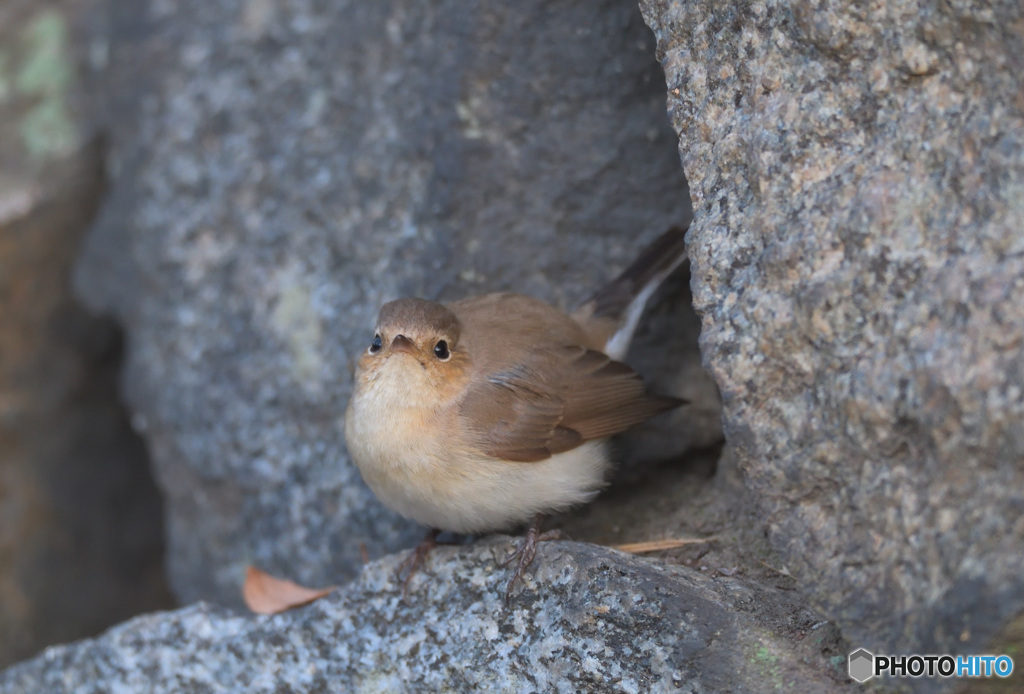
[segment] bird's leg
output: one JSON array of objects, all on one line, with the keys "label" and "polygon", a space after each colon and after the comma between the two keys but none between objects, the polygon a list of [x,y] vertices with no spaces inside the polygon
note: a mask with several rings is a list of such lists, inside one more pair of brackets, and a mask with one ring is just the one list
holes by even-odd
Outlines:
[{"label": "bird's leg", "polygon": [[517,560],[516,566],[506,587],[506,602],[510,600],[515,583],[521,579],[523,571],[530,566],[535,557],[538,542],[561,539],[564,534],[557,530],[541,532],[541,526],[544,519],[544,515],[538,514],[534,519],[516,551],[502,566],[506,566]]},{"label": "bird's leg", "polygon": [[396,578],[401,579],[403,573],[408,572],[402,582],[403,599],[406,597],[410,581],[417,571],[425,565],[426,558],[438,543],[437,538],[442,531],[438,529],[431,529],[426,536],[409,554],[399,565],[396,571]]}]

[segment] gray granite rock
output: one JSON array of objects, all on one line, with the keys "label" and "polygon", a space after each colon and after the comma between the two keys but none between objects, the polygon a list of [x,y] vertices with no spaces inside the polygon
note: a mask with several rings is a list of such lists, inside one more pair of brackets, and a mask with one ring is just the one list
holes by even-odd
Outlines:
[{"label": "gray granite rock", "polygon": [[687,569],[664,567],[587,544],[542,543],[536,567],[509,603],[504,603],[505,570],[499,566],[514,546],[501,538],[470,547],[437,549],[429,561],[429,572],[416,576],[405,603],[393,578],[397,556],[369,564],[351,585],[305,608],[271,617],[248,616],[202,603],[179,611],[146,615],[116,627],[98,639],[49,649],[37,658],[0,673],[0,692],[202,692],[425,691],[554,692],[693,692],[834,691],[842,687],[832,676],[842,672],[822,656],[836,651],[836,632],[801,604],[794,592],[767,589],[726,577],[712,579]]},{"label": "gray granite rock", "polygon": [[704,360],[723,392],[726,434],[758,504],[768,517],[770,539],[807,595],[841,626],[854,645],[878,652],[981,653],[1013,645],[992,640],[1024,610],[1024,107],[1019,76],[1024,73],[1024,7],[1018,2],[891,2],[867,6],[835,2],[701,2],[642,0],[641,9],[655,33],[670,92],[669,107],[694,200],[695,220],[688,238]]},{"label": "gray granite rock", "polygon": [[[628,0],[587,3],[497,0],[468,3],[183,0],[112,0],[105,122],[110,130],[112,191],[81,258],[75,285],[92,308],[113,312],[128,332],[128,361],[124,381],[134,423],[147,440],[167,503],[170,580],[180,599],[236,602],[245,564],[257,563],[271,572],[294,566],[299,580],[311,585],[355,573],[363,545],[374,557],[414,543],[424,530],[386,511],[363,485],[344,451],[342,422],[355,358],[366,348],[379,305],[402,294],[449,299],[491,290],[515,289],[570,307],[624,267],[646,240],[689,217],[689,197],[664,109],[664,86],[649,31]],[[665,345],[636,364],[660,389],[694,399],[693,418],[677,412],[664,450],[672,455],[720,439],[717,392],[699,364],[693,313],[644,339]]]}]

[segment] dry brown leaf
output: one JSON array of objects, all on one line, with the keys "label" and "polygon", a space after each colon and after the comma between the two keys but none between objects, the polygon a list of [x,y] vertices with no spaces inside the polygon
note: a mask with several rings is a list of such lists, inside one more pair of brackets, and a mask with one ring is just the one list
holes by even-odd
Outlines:
[{"label": "dry brown leaf", "polygon": [[249,565],[247,569],[243,590],[243,596],[246,604],[252,612],[265,615],[276,614],[304,605],[325,596],[335,590],[336,586],[317,589],[304,587],[286,579],[277,578]]},{"label": "dry brown leaf", "polygon": [[672,539],[649,541],[616,545],[610,546],[614,549],[629,553],[640,554],[674,549],[688,545],[705,543],[715,539],[713,535],[712,537],[701,538]]}]

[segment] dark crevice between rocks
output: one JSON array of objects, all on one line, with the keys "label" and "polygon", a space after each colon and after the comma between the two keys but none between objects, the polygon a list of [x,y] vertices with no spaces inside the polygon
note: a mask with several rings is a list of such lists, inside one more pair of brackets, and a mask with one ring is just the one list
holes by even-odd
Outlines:
[{"label": "dark crevice between rocks", "polygon": [[[703,366],[699,343],[701,320],[693,307],[690,266],[687,261],[663,283],[648,302],[626,361],[642,375],[651,391],[683,398],[688,404],[634,428],[613,440],[616,471],[607,489],[594,503],[554,521],[573,538],[607,545],[687,536],[700,537],[715,534],[757,536],[756,548],[765,552],[762,523],[744,510],[745,491],[732,467],[718,471],[723,445],[721,399],[717,386]],[[676,160],[679,187],[670,192],[683,200],[681,225],[687,229],[693,217],[692,199],[678,159],[678,144],[666,112],[651,141],[664,142],[664,155]],[[651,35],[651,61],[637,90],[646,97],[661,101],[667,97],[664,70],[654,58],[654,43]],[[657,559],[696,566],[710,550],[724,546],[718,542],[656,555]],[[712,566],[735,568],[743,563],[734,551],[718,552]],[[764,568],[755,560],[747,569],[760,575]]]},{"label": "dark crevice between rocks", "polygon": [[[594,503],[551,521],[574,539],[608,545],[680,537],[701,537],[717,533],[757,535],[764,546],[762,525],[749,514],[742,514],[743,487],[732,468],[718,472],[724,444],[721,420],[721,399],[714,381],[703,368],[699,345],[701,322],[692,305],[689,262],[685,263],[662,284],[648,302],[626,361],[642,375],[650,391],[683,398],[686,404],[640,425],[613,440],[613,458],[617,467],[607,488]],[[703,544],[655,556],[670,563],[698,564],[713,545]],[[716,565],[735,568],[740,562],[734,553],[727,553]],[[679,193],[687,198],[687,210],[692,209],[685,181]],[[659,65],[651,68],[664,85]]]},{"label": "dark crevice between rocks", "polygon": [[175,605],[164,579],[162,503],[151,474],[146,448],[130,426],[128,414],[120,400],[118,384],[123,351],[121,331],[111,319],[90,315],[71,295],[69,277],[80,240],[98,207],[104,191],[102,145],[96,141],[43,175],[45,196],[28,213],[0,228],[0,667],[25,658],[49,645],[93,635],[134,615]]},{"label": "dark crevice between rocks", "polygon": [[[669,277],[650,300],[626,361],[644,377],[650,390],[687,399],[688,404],[654,419],[613,440],[617,469],[607,489],[592,504],[553,520],[551,524],[575,540],[611,545],[664,539],[705,538],[709,541],[648,555],[654,561],[683,565],[714,578],[734,578],[776,594],[783,603],[787,596],[800,596],[801,587],[768,543],[766,523],[753,495],[746,488],[734,456],[723,434],[721,397],[715,382],[704,368],[699,343],[701,320],[693,307],[689,261]],[[813,663],[835,681],[846,681],[845,656],[851,649],[836,625],[809,609],[800,621],[793,612],[775,609],[776,599],[750,605],[750,611],[787,641],[805,662]],[[664,76],[658,64],[657,77],[664,86]],[[688,225],[692,216],[692,204],[688,205]],[[680,191],[689,200],[689,188]]]},{"label": "dark crevice between rocks", "polygon": [[767,544],[764,518],[756,511],[754,500],[745,488],[722,431],[720,394],[709,374],[703,369],[699,345],[701,322],[692,305],[689,263],[675,272],[652,297],[640,324],[627,360],[643,376],[650,390],[683,398],[689,403],[639,426],[614,440],[614,458],[618,467],[608,487],[595,502],[551,522],[575,540],[607,545],[676,538],[714,538],[706,542],[648,556],[659,561],[688,566],[710,575],[746,577],[783,591],[798,590],[797,584]]}]

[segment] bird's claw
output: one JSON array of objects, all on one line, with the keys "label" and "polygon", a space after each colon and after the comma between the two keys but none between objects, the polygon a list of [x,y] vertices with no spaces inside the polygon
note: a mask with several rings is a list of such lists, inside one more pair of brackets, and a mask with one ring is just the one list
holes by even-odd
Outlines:
[{"label": "bird's claw", "polygon": [[537,518],[527,531],[515,552],[501,564],[504,567],[516,562],[516,566],[510,578],[506,588],[506,602],[510,601],[516,582],[521,581],[523,573],[531,564],[534,560],[539,542],[562,539],[564,535],[558,530],[547,531],[542,533],[539,529],[543,518]]},{"label": "bird's claw", "polygon": [[[396,569],[395,576],[402,584],[402,593],[403,601],[407,597],[409,584],[414,575],[425,566],[428,555],[438,544],[437,540],[440,530],[431,530],[427,535],[400,563]],[[404,579],[401,577],[405,574]]]}]

